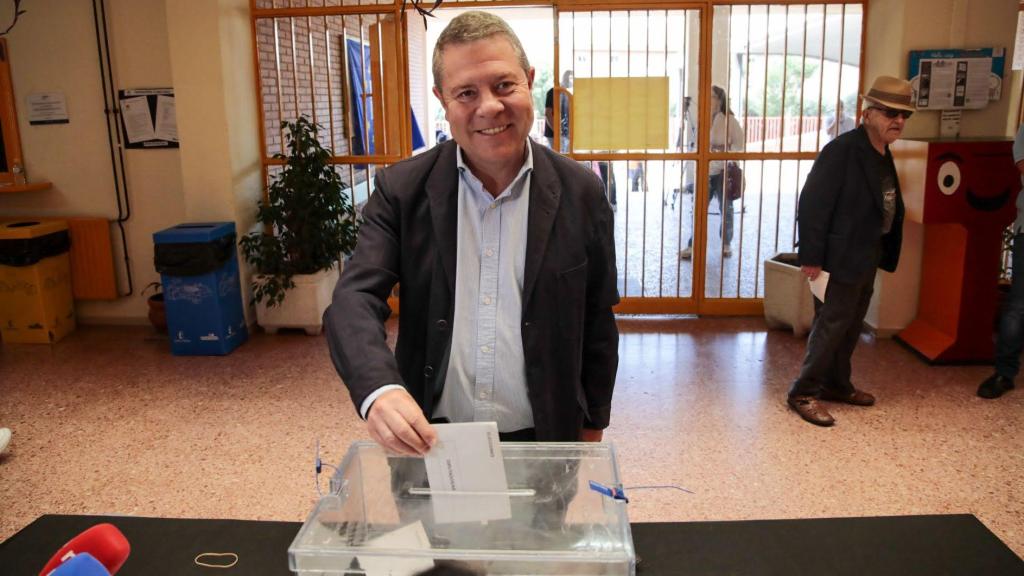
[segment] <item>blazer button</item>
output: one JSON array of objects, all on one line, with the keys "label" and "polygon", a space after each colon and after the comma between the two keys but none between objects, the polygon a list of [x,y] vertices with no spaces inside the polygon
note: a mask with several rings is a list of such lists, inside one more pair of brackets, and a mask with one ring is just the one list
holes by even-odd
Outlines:
[{"label": "blazer button", "polygon": [[447,328],[448,324],[446,320],[442,319],[436,322],[436,324],[438,331],[444,332]]},{"label": "blazer button", "polygon": [[424,377],[429,378],[433,376],[434,370],[432,366],[430,365],[426,365],[423,370],[423,373]]}]

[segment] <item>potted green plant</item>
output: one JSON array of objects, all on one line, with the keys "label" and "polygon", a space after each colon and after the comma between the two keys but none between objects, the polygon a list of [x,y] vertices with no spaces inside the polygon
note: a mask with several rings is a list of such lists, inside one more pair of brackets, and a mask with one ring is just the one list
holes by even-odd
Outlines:
[{"label": "potted green plant", "polygon": [[252,283],[258,323],[271,334],[283,327],[303,328],[308,334],[318,334],[322,327],[322,313],[329,303],[344,257],[354,249],[358,224],[348,191],[349,187],[329,162],[334,153],[322,146],[317,136],[320,127],[303,116],[292,122],[283,122],[287,153],[274,156],[285,161],[282,171],[274,176],[268,190],[268,199],[258,203],[257,222],[263,225],[261,230],[251,232],[239,241],[245,259],[256,271]]}]

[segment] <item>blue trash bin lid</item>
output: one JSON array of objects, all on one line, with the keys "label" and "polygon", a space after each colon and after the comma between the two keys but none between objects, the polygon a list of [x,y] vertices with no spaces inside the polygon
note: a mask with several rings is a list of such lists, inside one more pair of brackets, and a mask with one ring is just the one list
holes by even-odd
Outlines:
[{"label": "blue trash bin lid", "polygon": [[235,234],[235,222],[208,222],[206,223],[185,223],[153,233],[154,243],[159,244],[194,243],[200,243],[207,242],[230,235]]}]

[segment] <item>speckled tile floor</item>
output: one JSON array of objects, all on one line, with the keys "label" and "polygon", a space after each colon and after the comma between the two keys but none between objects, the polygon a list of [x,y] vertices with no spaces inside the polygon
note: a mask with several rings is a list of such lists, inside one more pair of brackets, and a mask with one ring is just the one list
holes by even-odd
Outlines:
[{"label": "speckled tile floor", "polygon": [[[929,367],[893,340],[862,341],[854,358],[855,382],[879,396],[877,407],[833,406],[838,425],[826,430],[806,424],[786,408],[784,395],[802,357],[805,342],[785,332],[766,332],[761,319],[622,319],[620,367],[611,424],[604,438],[616,445],[626,486],[674,484],[694,493],[666,489],[632,491],[629,515],[633,521],[714,520],[959,513],[973,513],[1019,555],[1024,555],[1024,391],[1018,390],[995,402],[975,397],[975,387],[990,371],[985,366]],[[0,425],[14,429],[12,445],[0,459],[0,539],[5,539],[43,513],[127,514],[145,516],[304,520],[317,499],[312,468],[314,441],[319,437],[325,461],[338,463],[350,442],[367,436],[332,368],[323,339],[296,334],[258,335],[227,357],[172,357],[165,342],[146,328],[82,327],[56,346],[0,345]]]}]

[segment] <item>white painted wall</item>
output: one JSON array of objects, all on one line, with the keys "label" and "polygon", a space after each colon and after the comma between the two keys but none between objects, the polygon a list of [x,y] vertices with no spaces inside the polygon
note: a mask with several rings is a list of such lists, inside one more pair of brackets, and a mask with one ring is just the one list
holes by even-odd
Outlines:
[{"label": "white painted wall", "polygon": [[[179,135],[181,143],[181,172],[185,216],[188,221],[235,221],[239,236],[253,228],[258,201],[262,196],[262,182],[252,33],[248,0],[175,0],[167,4],[167,21],[172,73],[175,85]],[[248,269],[242,261],[243,295],[248,295]],[[244,308],[248,322],[253,322],[248,301]]]},{"label": "white painted wall", "polygon": [[[1012,59],[1019,0],[872,0],[868,10],[865,75],[865,91],[876,76],[885,74],[905,78],[908,70],[908,51],[928,49],[1006,47],[1007,55],[1002,98],[981,111],[964,111],[960,137],[969,138],[1011,138],[1016,131],[1017,105],[1020,99],[1021,73],[1009,70]],[[876,281],[874,296],[865,321],[880,335],[889,336],[904,328],[916,317],[924,236],[922,225],[909,222],[905,226],[900,264],[895,274],[880,272]],[[903,138],[937,138],[939,134],[939,111],[916,113],[907,123]]]},{"label": "white painted wall", "polygon": [[[235,220],[241,234],[251,228],[262,189],[249,0],[105,0],[116,89],[174,87],[181,149],[124,150],[132,217],[125,223],[135,294],[112,302],[77,302],[77,312],[82,323],[145,323],[147,308],[140,289],[158,278],[153,266],[152,233],[184,221]],[[26,168],[30,180],[51,180],[54,188],[39,193],[0,194],[0,216],[100,216],[114,220],[117,214],[91,0],[33,0],[8,38]],[[28,126],[25,104],[28,93],[58,90],[66,95],[71,123],[64,125]],[[5,3],[0,12],[0,24],[7,25],[9,9]],[[123,279],[126,267],[119,253],[117,262]],[[115,243],[120,247],[120,237],[112,226]]]},{"label": "white painted wall", "polygon": [[[29,180],[51,180],[54,188],[42,192],[0,195],[0,216],[99,216],[114,220],[117,212],[92,11],[90,0],[35,0],[22,5],[26,11],[8,37],[23,151]],[[111,302],[78,302],[77,311],[80,322],[145,323],[146,305],[139,292],[146,284],[158,278],[152,263],[152,232],[181,221],[185,217],[179,157],[177,150],[125,150],[125,156],[132,217],[125,225],[136,295]],[[117,88],[171,87],[172,83],[163,0],[107,0],[107,9],[113,66]],[[29,126],[25,99],[31,92],[58,91],[66,95],[70,124]],[[8,6],[5,2],[0,21],[6,27]],[[118,253],[117,264],[124,278],[124,258]],[[112,226],[115,243],[120,247],[120,237]]]}]

